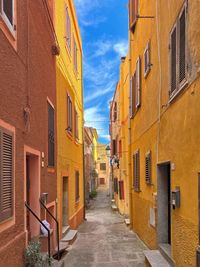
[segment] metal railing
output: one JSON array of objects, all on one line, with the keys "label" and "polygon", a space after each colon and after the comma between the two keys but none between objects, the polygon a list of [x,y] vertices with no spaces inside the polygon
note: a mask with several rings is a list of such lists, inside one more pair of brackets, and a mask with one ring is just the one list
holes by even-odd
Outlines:
[{"label": "metal railing", "polygon": [[56,223],[57,231],[57,259],[60,260],[60,253],[59,238],[59,223],[58,221],[48,209],[43,202],[41,198],[40,201],[39,199],[40,203],[42,206],[53,219]]},{"label": "metal railing", "polygon": [[38,221],[47,231],[48,233],[48,254],[50,260],[51,258],[51,251],[50,236],[50,230],[48,228],[41,220],[37,215],[30,207],[27,203],[26,201],[25,204],[26,207],[31,213]]}]

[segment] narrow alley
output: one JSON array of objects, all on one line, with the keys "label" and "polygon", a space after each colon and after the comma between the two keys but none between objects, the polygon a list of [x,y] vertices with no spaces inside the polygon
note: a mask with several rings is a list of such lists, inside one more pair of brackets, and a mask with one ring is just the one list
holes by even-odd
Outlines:
[{"label": "narrow alley", "polygon": [[108,191],[103,187],[99,187],[97,197],[93,202],[90,208],[87,212],[86,217],[87,220],[78,228],[78,237],[68,254],[65,260],[65,266],[70,267],[141,267],[145,266],[143,252],[146,248],[133,232],[125,225],[123,217],[119,215],[117,211],[112,211],[110,202],[110,198],[108,195]]}]

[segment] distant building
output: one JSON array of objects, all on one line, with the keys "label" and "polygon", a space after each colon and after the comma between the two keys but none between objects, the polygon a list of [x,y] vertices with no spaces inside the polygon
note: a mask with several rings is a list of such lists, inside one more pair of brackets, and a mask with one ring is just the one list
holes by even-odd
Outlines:
[{"label": "distant building", "polygon": [[97,148],[96,147],[98,136],[96,129],[91,127],[84,127],[84,154],[85,174],[85,198],[87,203],[89,203],[90,194],[92,191],[96,191],[97,187],[98,179],[98,175],[96,167]]},{"label": "distant building", "polygon": [[109,164],[109,159],[106,153],[106,147],[107,145],[102,144],[98,143],[97,148],[97,155],[98,153],[97,163],[98,181],[98,186],[104,185],[104,186],[108,188],[109,186],[109,169],[110,171]]}]

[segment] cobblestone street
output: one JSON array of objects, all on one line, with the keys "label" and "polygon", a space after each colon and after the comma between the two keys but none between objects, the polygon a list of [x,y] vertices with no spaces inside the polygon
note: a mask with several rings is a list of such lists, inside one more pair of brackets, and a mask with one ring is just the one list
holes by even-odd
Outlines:
[{"label": "cobblestone street", "polygon": [[78,237],[65,259],[65,263],[64,266],[69,267],[145,267],[143,252],[146,248],[133,232],[124,224],[124,218],[117,213],[111,210],[110,200],[105,189],[103,188],[99,188],[97,197],[92,204],[86,215],[87,220],[78,228]]}]

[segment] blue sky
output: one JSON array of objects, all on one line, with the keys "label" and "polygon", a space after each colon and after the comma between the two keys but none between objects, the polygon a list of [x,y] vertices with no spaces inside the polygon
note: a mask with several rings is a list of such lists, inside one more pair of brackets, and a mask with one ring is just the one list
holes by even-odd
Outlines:
[{"label": "blue sky", "polygon": [[120,56],[125,56],[127,52],[128,40],[128,19],[127,0],[74,0],[78,19],[82,37],[84,58],[83,69],[84,67],[84,94],[85,116],[85,125],[97,128],[100,143],[109,143],[109,102],[111,101],[119,76]]}]

